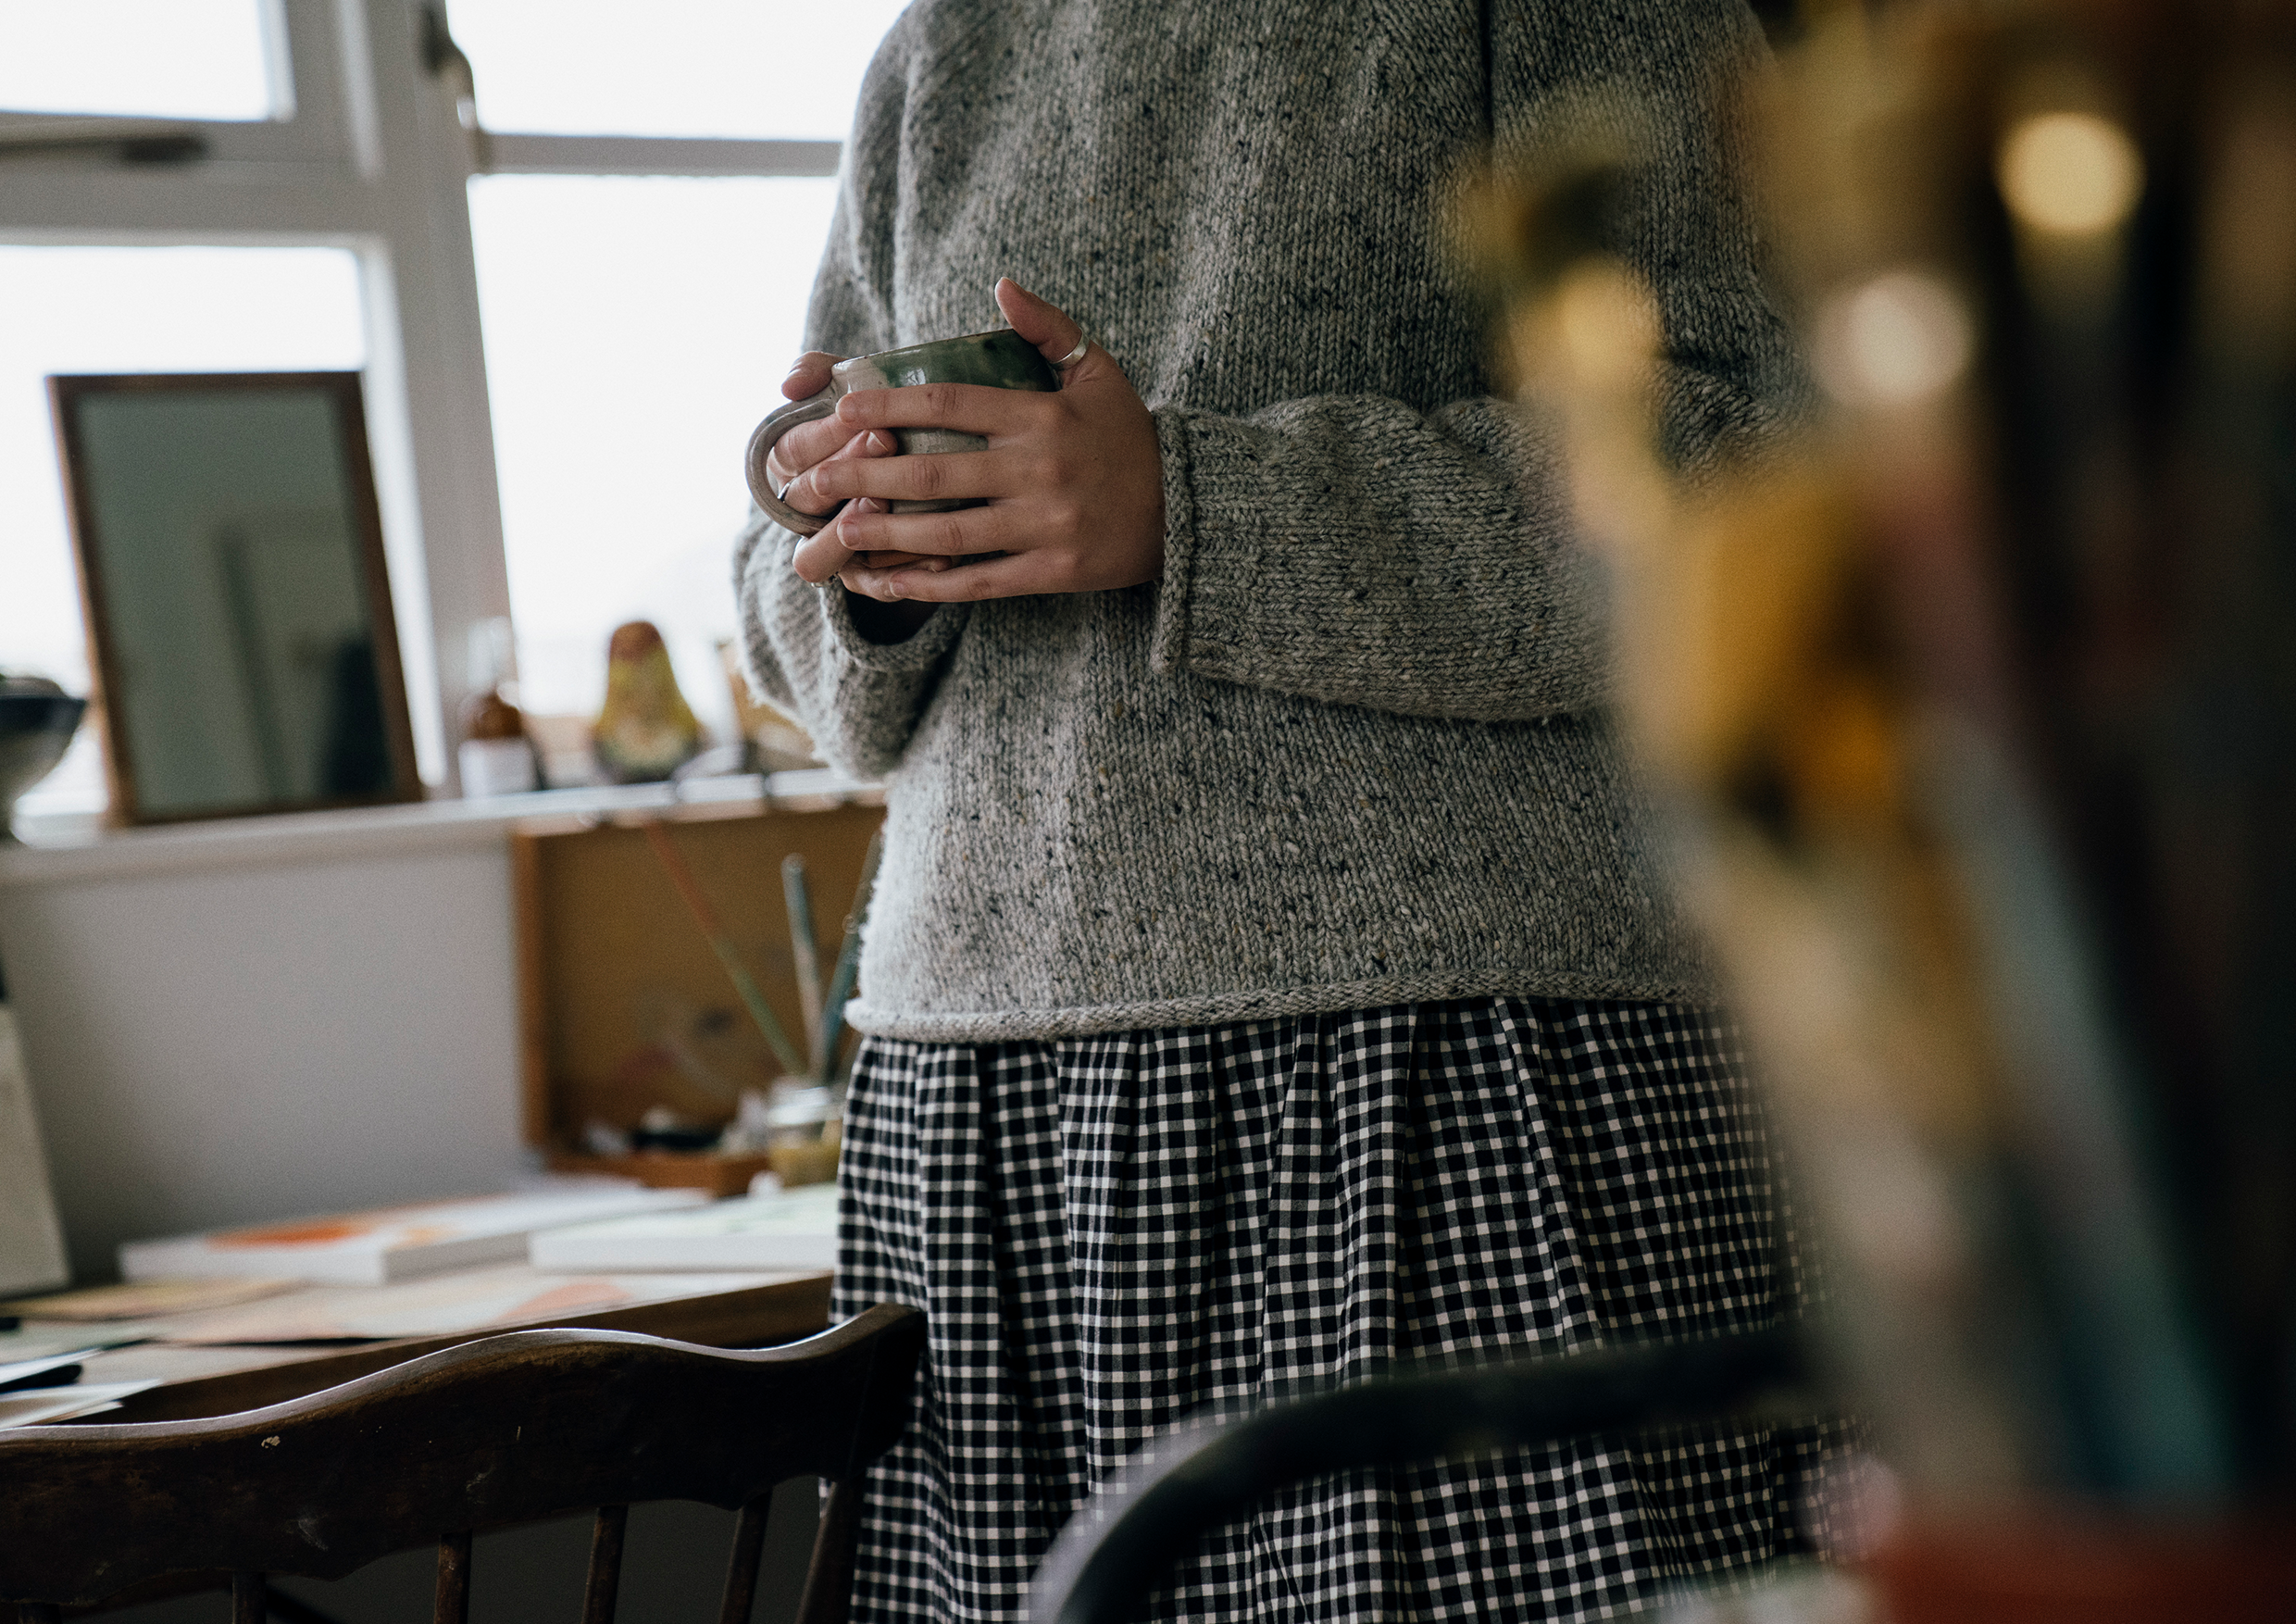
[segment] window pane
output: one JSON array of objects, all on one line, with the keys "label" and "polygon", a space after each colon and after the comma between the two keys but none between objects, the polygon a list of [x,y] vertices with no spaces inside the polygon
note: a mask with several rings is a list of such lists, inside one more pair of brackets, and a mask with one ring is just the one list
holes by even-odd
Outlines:
[{"label": "window pane", "polygon": [[491,176],[471,182],[471,212],[523,702],[531,714],[594,713],[603,699],[605,641],[614,625],[636,616],[654,619],[668,638],[687,699],[707,719],[724,719],[730,709],[712,644],[736,629],[729,569],[731,540],[748,509],[741,462],[749,430],[782,398],[777,386],[798,352],[810,285],[826,234],[835,182],[825,179],[703,179]]},{"label": "window pane", "polygon": [[[49,373],[359,369],[365,365],[365,347],[357,266],[351,252],[329,248],[191,248],[0,247],[0,310],[40,312],[38,321],[0,320],[0,670],[51,676],[75,693],[86,693],[90,674],[44,379]],[[26,811],[93,809],[105,802],[94,728],[83,728],[65,763],[19,804]]]},{"label": "window pane", "polygon": [[641,7],[626,0],[454,0],[450,12],[455,35],[473,63],[480,120],[493,131],[562,133],[842,139],[848,131],[862,72],[905,0],[655,0]]},{"label": "window pane", "polygon": [[0,0],[0,110],[256,121],[272,118],[275,101],[267,66],[265,0]]}]

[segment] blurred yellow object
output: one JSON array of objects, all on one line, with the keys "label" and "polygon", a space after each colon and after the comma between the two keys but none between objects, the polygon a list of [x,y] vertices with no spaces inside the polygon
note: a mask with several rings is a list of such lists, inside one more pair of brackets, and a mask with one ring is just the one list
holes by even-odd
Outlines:
[{"label": "blurred yellow object", "polygon": [[835,1180],[840,1150],[839,1140],[833,1135],[806,1141],[776,1142],[767,1151],[768,1166],[786,1187],[792,1187],[827,1182]]},{"label": "blurred yellow object", "polygon": [[1821,381],[1834,398],[1853,406],[1900,406],[1925,403],[1962,379],[1974,351],[1973,323],[1964,300],[1935,273],[1899,267],[1830,297],[1818,314],[1813,360]]},{"label": "blurred yellow object", "polygon": [[650,621],[635,620],[618,627],[610,638],[605,701],[593,731],[593,747],[601,769],[615,782],[664,781],[703,747],[700,726],[680,693],[666,645],[658,630]]},{"label": "blurred yellow object", "polygon": [[2026,226],[2040,231],[2078,236],[2109,231],[2124,223],[2136,204],[2143,184],[2143,164],[2136,144],[2118,124],[2093,113],[2063,111],[2031,115],[2012,127],[2001,144],[1998,166],[2001,192],[2012,213]]}]

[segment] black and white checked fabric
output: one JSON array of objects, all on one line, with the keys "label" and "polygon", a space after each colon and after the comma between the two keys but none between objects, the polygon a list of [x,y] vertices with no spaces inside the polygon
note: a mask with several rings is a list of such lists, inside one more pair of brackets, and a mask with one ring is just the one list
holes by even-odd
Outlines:
[{"label": "black and white checked fabric", "polygon": [[[1758,1327],[1775,1313],[1771,1165],[1729,1029],[1708,1013],[1676,1006],[1493,998],[1176,1031],[965,1046],[870,1039],[856,1068],[845,1123],[837,1311],[892,1299],[927,1311],[930,1336],[915,1425],[871,1475],[853,1605],[855,1623],[1024,1619],[1029,1574],[1089,1488],[1153,1435],[1204,1405],[1229,1406],[1412,1361]],[[1821,1431],[1708,1431],[1577,1441],[1466,1464],[1346,1473],[1283,1493],[1205,1541],[1154,1615],[1193,1620],[1563,1619],[1622,1612],[1661,1586],[1796,1549],[1794,1485],[1830,1446]]]}]

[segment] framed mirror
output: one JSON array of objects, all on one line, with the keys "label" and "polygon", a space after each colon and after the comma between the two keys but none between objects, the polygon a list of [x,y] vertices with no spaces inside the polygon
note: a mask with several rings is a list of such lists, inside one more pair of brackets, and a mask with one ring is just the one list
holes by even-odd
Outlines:
[{"label": "framed mirror", "polygon": [[356,373],[52,376],[49,381],[99,698],[115,822],[145,823],[415,800],[421,798]]}]

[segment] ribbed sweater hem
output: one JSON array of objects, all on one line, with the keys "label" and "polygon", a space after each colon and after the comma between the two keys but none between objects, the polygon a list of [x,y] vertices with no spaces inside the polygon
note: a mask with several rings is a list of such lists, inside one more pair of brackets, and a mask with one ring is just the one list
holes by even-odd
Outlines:
[{"label": "ribbed sweater hem", "polygon": [[1709,984],[1659,983],[1581,972],[1492,968],[1454,973],[1379,978],[1343,983],[1202,994],[1119,1004],[1034,1009],[918,1013],[879,1008],[859,998],[847,1006],[847,1024],[866,1034],[930,1043],[973,1043],[1076,1037],[1129,1031],[1168,1030],[1482,996],[1499,995],[1703,1005],[1715,1003],[1716,990]]}]

